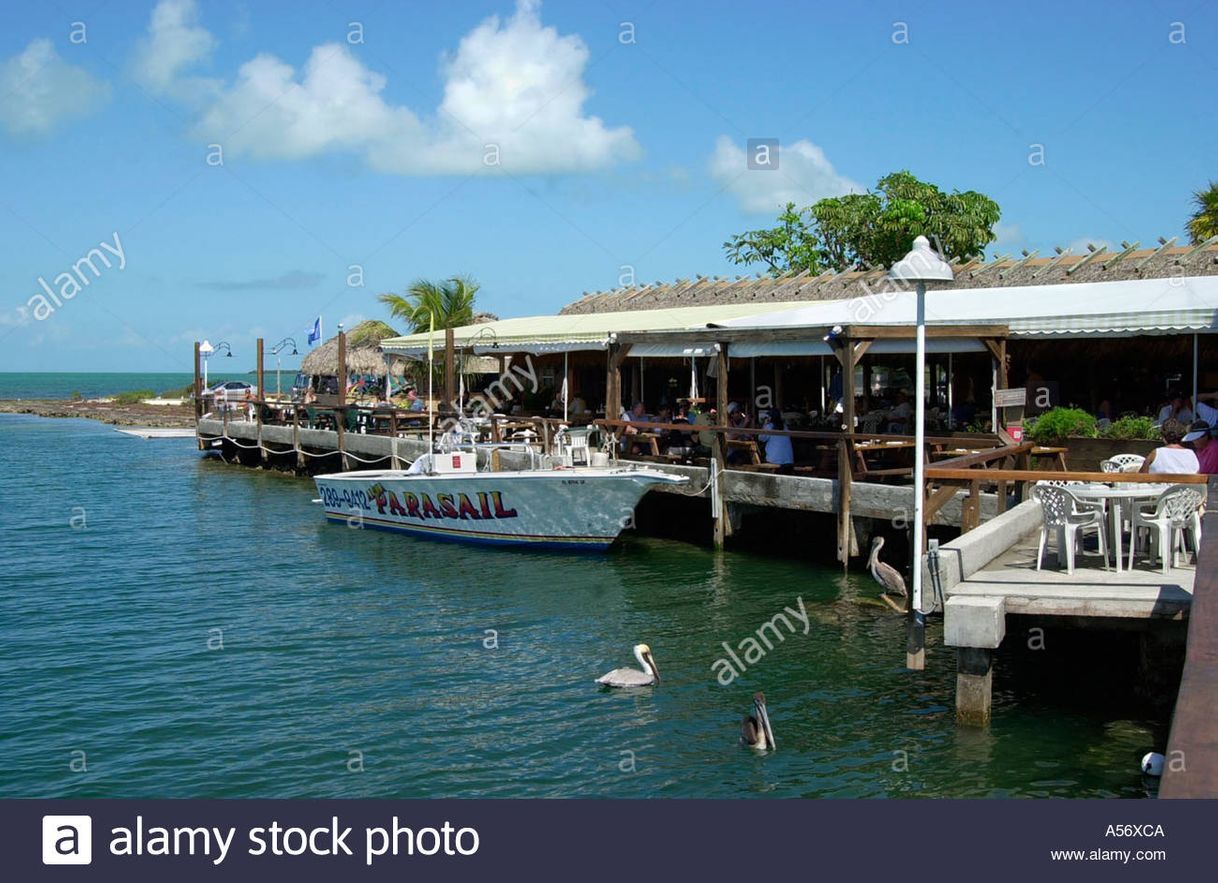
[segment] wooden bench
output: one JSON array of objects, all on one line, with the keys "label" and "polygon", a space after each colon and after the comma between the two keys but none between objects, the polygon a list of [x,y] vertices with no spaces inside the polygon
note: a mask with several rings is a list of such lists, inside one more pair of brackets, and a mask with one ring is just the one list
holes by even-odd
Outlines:
[{"label": "wooden bench", "polygon": [[1066,459],[1066,455],[1068,448],[1062,447],[1038,446],[1033,448],[1030,453],[1031,458],[1047,457],[1053,459],[1056,463],[1059,470],[1064,472],[1068,470]]},{"label": "wooden bench", "polygon": [[634,451],[636,447],[641,445],[645,447],[645,452],[655,457],[661,457],[658,443],[659,437],[657,434],[649,432],[638,432],[623,436],[626,452],[629,456]]},{"label": "wooden bench", "polygon": [[726,446],[729,453],[734,450],[746,452],[749,456],[749,465],[761,465],[763,462],[761,455],[760,449],[756,441],[752,439],[732,439],[728,438],[726,442]]}]

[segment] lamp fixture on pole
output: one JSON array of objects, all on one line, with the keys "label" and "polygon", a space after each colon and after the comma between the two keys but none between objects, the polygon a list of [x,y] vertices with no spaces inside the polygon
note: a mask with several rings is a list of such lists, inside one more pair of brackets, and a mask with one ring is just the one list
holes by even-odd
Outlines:
[{"label": "lamp fixture on pole", "polygon": [[923,596],[922,549],[924,543],[925,459],[925,362],[926,355],[925,316],[926,282],[931,281],[950,281],[955,277],[951,268],[931,247],[926,236],[917,236],[914,241],[912,250],[890,269],[889,278],[898,283],[916,283],[916,295],[914,496],[912,527],[913,568],[912,577],[913,584],[910,601],[909,640],[907,646],[907,668],[921,670],[925,665]]},{"label": "lamp fixture on pole", "polygon": [[285,337],[271,348],[271,352],[276,358],[276,391],[277,399],[281,394],[281,382],[280,378],[281,366],[281,353],[287,346],[291,346],[291,355],[298,355],[297,345],[293,338],[289,337]]}]

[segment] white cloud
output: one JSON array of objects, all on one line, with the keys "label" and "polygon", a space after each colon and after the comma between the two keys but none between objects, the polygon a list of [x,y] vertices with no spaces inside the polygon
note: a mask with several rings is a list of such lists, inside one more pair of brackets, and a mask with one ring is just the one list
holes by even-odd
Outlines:
[{"label": "white cloud", "polygon": [[1089,253],[1088,244],[1094,245],[1096,249],[1105,247],[1110,251],[1120,251],[1120,248],[1110,241],[1102,238],[1085,237],[1081,237],[1068,244],[1067,248],[1071,254],[1078,255],[1085,255]]},{"label": "white cloud", "polygon": [[193,0],[163,0],[154,9],[149,23],[147,36],[138,43],[133,63],[136,80],[155,93],[175,93],[184,97],[201,88],[210,90],[216,86],[215,82],[197,78],[182,78],[182,73],[199,62],[209,58],[217,43],[213,35],[198,23],[198,12]]},{"label": "white cloud", "polygon": [[48,133],[59,123],[72,117],[83,116],[96,111],[108,100],[110,92],[108,84],[95,78],[85,69],[67,63],[57,53],[49,39],[34,39],[23,52],[0,63],[0,123],[13,134],[40,135]]},{"label": "white cloud", "polygon": [[991,244],[991,248],[1011,247],[1025,245],[1027,240],[1019,224],[1015,223],[1006,223],[999,221],[994,226],[995,241]]},{"label": "white cloud", "polygon": [[[386,78],[363,64],[349,45],[334,43],[314,47],[300,70],[271,54],[261,54],[242,65],[231,85],[215,84],[214,94],[204,102],[195,134],[222,145],[228,153],[270,159],[300,159],[336,151],[356,152],[377,170],[403,174],[453,174],[499,169],[520,173],[586,172],[638,157],[641,151],[629,127],[611,128],[582,109],[591,93],[583,78],[590,54],[579,36],[564,36],[541,23],[537,0],[519,0],[514,14],[504,21],[494,16],[477,25],[443,64],[444,98],[434,114],[425,118],[384,98]],[[213,38],[195,24],[195,0],[162,0],[155,13],[139,67],[160,90],[181,93],[190,64],[208,55]]]},{"label": "white cloud", "polygon": [[801,207],[810,205],[823,198],[866,191],[861,185],[837,172],[820,147],[806,139],[779,146],[777,168],[749,168],[745,150],[726,136],[719,136],[709,164],[711,175],[719,184],[736,198],[741,208],[747,212],[770,213],[779,211],[790,201]]},{"label": "white cloud", "polygon": [[382,139],[419,139],[422,127],[408,109],[390,107],[379,95],[385,84],[385,78],[365,68],[343,44],[327,44],[314,48],[299,76],[291,66],[270,55],[262,54],[242,66],[236,82],[205,112],[197,128],[201,135],[223,145],[229,152],[269,159],[299,159],[338,149],[364,149]]}]

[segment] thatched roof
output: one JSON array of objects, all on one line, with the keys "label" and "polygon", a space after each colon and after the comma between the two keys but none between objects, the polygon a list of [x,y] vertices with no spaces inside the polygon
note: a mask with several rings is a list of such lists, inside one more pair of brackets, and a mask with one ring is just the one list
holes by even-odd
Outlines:
[{"label": "thatched roof", "polygon": [[[379,343],[385,339],[398,336],[398,332],[385,323],[377,320],[367,320],[354,327],[346,334],[347,340],[346,360],[348,372],[364,374],[383,375],[391,363],[395,373],[401,373],[406,361],[385,355],[379,348]],[[337,334],[308,354],[301,363],[301,372],[310,375],[333,376],[338,374],[338,341]]]},{"label": "thatched roof", "polygon": [[[1046,258],[1034,252],[1018,257],[1000,256],[988,261],[952,261],[955,279],[952,283],[936,283],[935,288],[984,288],[1218,274],[1218,237],[1196,246],[1175,246],[1174,240],[1161,242],[1156,248],[1141,249],[1137,243],[1071,254],[1065,248]],[[615,312],[729,304],[829,300],[863,296],[883,286],[886,269],[819,274],[804,273],[775,277],[697,278],[590,293],[563,308],[560,314],[577,314]]]}]

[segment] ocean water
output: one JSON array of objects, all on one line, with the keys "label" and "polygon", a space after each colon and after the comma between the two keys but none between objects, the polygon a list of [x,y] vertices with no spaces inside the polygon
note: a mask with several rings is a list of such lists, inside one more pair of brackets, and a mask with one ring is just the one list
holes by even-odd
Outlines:
[{"label": "ocean water", "polygon": [[[1075,693],[1019,682],[1000,659],[993,726],[983,731],[956,728],[953,709],[954,662],[932,626],[927,671],[905,672],[903,622],[871,603],[877,590],[864,574],[844,575],[800,560],[733,552],[719,555],[689,544],[631,536],[602,558],[452,546],[323,523],[310,480],[248,470],[201,457],[192,440],[140,441],[93,422],[0,415],[0,468],[5,496],[0,529],[0,797],[732,797],[1145,796],[1137,759],[1164,741],[1164,720],[1144,716],[1119,689],[1108,702],[1078,704]],[[809,619],[726,687],[716,682],[711,666],[763,623],[801,599]],[[592,683],[604,671],[629,662],[635,641],[650,643],[664,680],[657,688],[610,692]],[[760,756],[738,745],[739,722],[757,689],[766,691],[779,750]]]},{"label": "ocean water", "polygon": [[[93,398],[131,391],[152,390],[157,393],[178,392],[193,382],[193,372],[129,373],[43,372],[0,372],[0,400],[19,399],[70,399],[78,392],[83,398]],[[208,383],[212,384],[225,380],[242,380],[253,383],[253,375],[239,372],[209,372]],[[289,389],[296,374],[295,367],[290,372],[285,369],[283,373],[284,381]],[[268,389],[274,389],[275,371],[271,370],[265,373]]]}]

